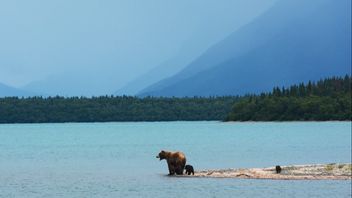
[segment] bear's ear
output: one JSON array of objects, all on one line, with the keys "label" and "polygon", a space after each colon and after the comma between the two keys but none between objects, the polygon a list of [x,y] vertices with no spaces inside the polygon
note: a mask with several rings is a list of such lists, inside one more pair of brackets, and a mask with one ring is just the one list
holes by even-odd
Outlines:
[{"label": "bear's ear", "polygon": [[161,153],[165,153],[165,151],[163,150],[161,150]]}]

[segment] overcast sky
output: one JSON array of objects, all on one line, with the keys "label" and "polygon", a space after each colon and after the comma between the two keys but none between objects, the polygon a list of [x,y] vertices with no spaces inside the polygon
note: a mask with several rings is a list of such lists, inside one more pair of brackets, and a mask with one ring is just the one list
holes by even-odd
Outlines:
[{"label": "overcast sky", "polygon": [[[120,0],[24,0],[1,0],[0,5],[0,82],[17,87],[23,86],[33,81],[38,81],[58,75],[74,75],[79,80],[91,80],[111,82],[116,89],[133,79],[173,56],[191,39],[195,39],[197,45],[191,49],[200,51],[204,48],[220,40],[270,7],[277,0],[221,0],[217,1],[193,0],[150,0],[146,1]],[[92,75],[97,77],[92,79]]]}]

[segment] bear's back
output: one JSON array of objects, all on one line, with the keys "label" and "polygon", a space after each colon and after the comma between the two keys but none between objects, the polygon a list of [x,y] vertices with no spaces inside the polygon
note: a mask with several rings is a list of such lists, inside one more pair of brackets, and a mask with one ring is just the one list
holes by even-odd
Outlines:
[{"label": "bear's back", "polygon": [[172,161],[179,163],[185,164],[186,162],[186,158],[184,154],[184,153],[178,151],[176,152],[170,152],[169,151],[168,156],[167,158]]}]

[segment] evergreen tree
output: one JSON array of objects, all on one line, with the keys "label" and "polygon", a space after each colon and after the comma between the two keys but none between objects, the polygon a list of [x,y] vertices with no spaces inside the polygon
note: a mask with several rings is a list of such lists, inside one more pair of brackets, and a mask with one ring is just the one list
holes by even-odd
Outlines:
[{"label": "evergreen tree", "polygon": [[[252,96],[250,101],[245,97],[235,103],[231,112],[228,116],[226,120],[239,121],[246,121],[250,120],[257,121],[261,121],[308,120],[351,120],[351,77],[347,75],[343,78],[335,77],[320,80],[316,83],[310,81],[306,84],[293,85],[288,88],[282,88],[281,93],[277,87],[273,89],[272,93],[266,94],[261,94],[257,96]],[[252,100],[257,101],[252,104]]]}]

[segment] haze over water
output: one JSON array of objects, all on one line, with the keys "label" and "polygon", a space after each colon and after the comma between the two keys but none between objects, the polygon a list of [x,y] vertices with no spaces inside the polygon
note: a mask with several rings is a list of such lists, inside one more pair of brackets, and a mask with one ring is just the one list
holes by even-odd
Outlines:
[{"label": "haze over water", "polygon": [[351,122],[272,122],[260,123],[184,122],[163,122],[137,123],[128,122],[124,123],[77,123],[55,124],[12,124],[0,125],[0,197],[173,197],[328,197],[351,197],[351,181],[286,181],[230,179],[186,178],[167,177],[167,166],[165,161],[159,161],[155,157],[160,150],[181,150],[186,154],[188,163],[193,165],[197,170],[221,168],[264,167],[279,165],[322,163],[351,163]]}]

